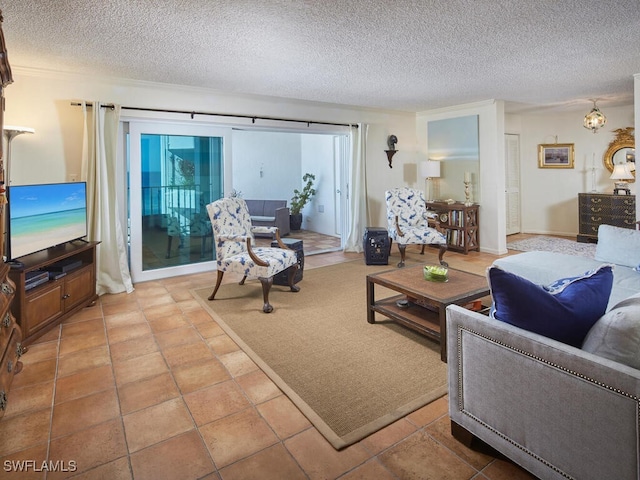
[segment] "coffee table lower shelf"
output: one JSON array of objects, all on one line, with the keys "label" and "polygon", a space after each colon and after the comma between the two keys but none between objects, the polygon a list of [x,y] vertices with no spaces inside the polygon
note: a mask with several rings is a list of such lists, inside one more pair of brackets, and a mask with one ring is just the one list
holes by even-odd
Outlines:
[{"label": "coffee table lower shelf", "polygon": [[380,313],[396,322],[404,325],[438,342],[441,342],[441,331],[439,313],[409,301],[409,307],[399,307],[396,302],[408,298],[404,295],[397,295],[376,302],[368,308],[373,312]]}]

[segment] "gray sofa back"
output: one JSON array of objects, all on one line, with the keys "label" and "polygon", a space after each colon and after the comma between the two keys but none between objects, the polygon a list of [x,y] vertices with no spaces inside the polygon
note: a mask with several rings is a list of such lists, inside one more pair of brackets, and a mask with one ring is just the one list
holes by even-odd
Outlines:
[{"label": "gray sofa back", "polygon": [[449,389],[449,410],[452,426],[460,427],[493,447],[541,479],[635,479],[640,478],[639,451],[640,371],[457,306],[448,306],[447,311],[447,334]]},{"label": "gray sofa back", "polygon": [[252,224],[255,226],[261,226],[278,227],[280,235],[283,236],[290,234],[289,209],[286,200],[245,200],[251,217]]}]

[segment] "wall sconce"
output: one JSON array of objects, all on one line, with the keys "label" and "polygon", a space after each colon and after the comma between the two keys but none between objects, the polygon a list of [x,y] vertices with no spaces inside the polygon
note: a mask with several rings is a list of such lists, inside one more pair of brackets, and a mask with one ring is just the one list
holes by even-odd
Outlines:
[{"label": "wall sconce", "polygon": [[398,141],[397,136],[393,135],[390,135],[387,140],[387,145],[388,143],[389,150],[385,150],[387,156],[389,167],[390,168],[392,168],[392,159],[393,155],[398,151],[395,148],[395,146]]},{"label": "wall sconce", "polygon": [[596,100],[591,100],[593,103],[593,108],[584,118],[584,127],[591,130],[594,134],[597,133],[597,130],[605,125],[607,120],[605,116],[600,111],[596,105]]},{"label": "wall sconce", "polygon": [[433,160],[421,161],[420,164],[419,169],[421,177],[426,178],[426,200],[430,202],[434,200],[433,199],[431,193],[431,184],[433,180],[438,178],[441,176],[440,167],[440,161]]},{"label": "wall sconce", "polygon": [[615,180],[614,185],[614,194],[619,194],[620,190],[624,192],[629,196],[630,192],[629,186],[626,180],[630,180],[634,178],[629,166],[629,163],[622,164],[616,164],[610,177],[610,179]]}]

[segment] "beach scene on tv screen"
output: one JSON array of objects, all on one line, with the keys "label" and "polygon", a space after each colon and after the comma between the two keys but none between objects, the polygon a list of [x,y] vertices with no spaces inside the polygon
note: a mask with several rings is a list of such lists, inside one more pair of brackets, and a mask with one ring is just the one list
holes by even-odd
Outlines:
[{"label": "beach scene on tv screen", "polygon": [[86,185],[82,183],[63,183],[59,184],[12,186],[10,190],[9,208],[10,212],[10,228],[11,256],[15,258],[56,245],[86,236]]}]

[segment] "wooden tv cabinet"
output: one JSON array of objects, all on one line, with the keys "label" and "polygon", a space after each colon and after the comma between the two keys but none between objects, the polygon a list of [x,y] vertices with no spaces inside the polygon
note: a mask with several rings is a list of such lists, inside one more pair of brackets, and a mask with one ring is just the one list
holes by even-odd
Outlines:
[{"label": "wooden tv cabinet", "polygon": [[[16,295],[12,307],[12,312],[21,328],[23,336],[23,344],[27,345],[81,309],[94,303],[98,297],[96,291],[96,248],[99,242],[74,242],[61,245],[21,257],[18,264],[12,266],[9,276],[16,285]],[[61,262],[77,263],[76,267],[71,269],[59,278],[47,280],[43,283],[27,290],[26,285],[27,274],[31,272],[44,271]]]}]

